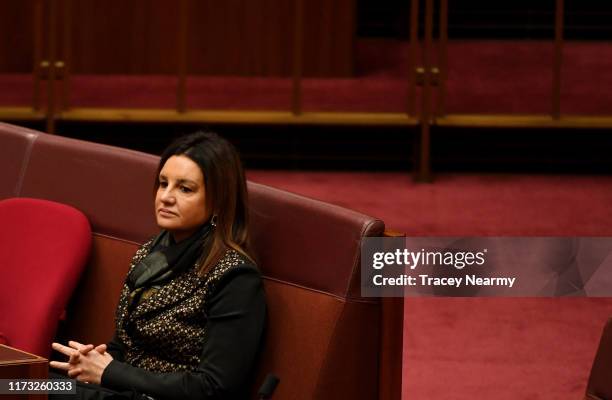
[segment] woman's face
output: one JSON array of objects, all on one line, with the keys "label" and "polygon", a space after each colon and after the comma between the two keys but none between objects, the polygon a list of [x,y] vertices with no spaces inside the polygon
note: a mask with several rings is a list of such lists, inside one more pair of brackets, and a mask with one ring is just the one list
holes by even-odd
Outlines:
[{"label": "woman's face", "polygon": [[203,175],[198,165],[188,157],[181,155],[169,157],[159,174],[159,186],[156,193],[155,202],[156,219],[158,226],[171,232],[177,242],[187,238],[201,226],[209,217],[206,208],[206,195]]}]

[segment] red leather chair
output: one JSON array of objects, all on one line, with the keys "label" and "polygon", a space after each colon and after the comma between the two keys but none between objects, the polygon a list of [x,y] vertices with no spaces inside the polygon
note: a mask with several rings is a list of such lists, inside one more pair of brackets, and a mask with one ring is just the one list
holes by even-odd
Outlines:
[{"label": "red leather chair", "polygon": [[0,201],[0,219],[2,226],[0,233],[0,323],[3,340],[9,345],[45,357],[49,356],[51,343],[55,335],[60,317],[75,287],[87,260],[91,244],[91,232],[88,220],[84,214],[74,208],[58,203],[45,200],[25,198],[17,198]]}]

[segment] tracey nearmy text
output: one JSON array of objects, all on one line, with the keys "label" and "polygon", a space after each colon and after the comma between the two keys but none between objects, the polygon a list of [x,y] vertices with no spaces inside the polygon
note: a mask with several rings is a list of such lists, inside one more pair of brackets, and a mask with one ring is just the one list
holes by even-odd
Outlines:
[{"label": "tracey nearmy text", "polygon": [[458,288],[462,285],[469,286],[507,286],[512,288],[516,279],[515,277],[478,277],[475,275],[466,275],[463,277],[431,277],[428,275],[422,274],[417,277],[411,276],[405,274],[397,277],[388,278],[381,275],[373,275],[373,282],[375,286],[414,286],[418,285],[425,286],[453,286]]}]

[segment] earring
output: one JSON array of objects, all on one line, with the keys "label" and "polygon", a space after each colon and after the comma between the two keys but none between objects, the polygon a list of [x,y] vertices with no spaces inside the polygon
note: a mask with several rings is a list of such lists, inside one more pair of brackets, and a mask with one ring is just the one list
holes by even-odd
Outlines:
[{"label": "earring", "polygon": [[216,227],[217,225],[217,216],[215,213],[211,218],[211,226]]}]

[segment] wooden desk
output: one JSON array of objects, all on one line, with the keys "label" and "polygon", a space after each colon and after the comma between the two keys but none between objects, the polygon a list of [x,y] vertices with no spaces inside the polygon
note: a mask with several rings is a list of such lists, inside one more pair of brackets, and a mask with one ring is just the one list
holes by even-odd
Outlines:
[{"label": "wooden desk", "polygon": [[[11,379],[15,378],[32,379],[48,379],[48,360],[44,358],[4,345],[0,345],[0,379]],[[47,395],[38,395],[0,395],[2,400],[38,400],[47,399]]]}]

